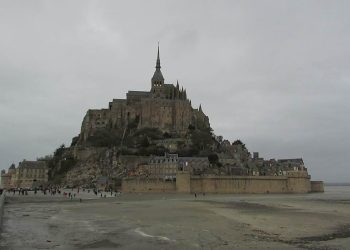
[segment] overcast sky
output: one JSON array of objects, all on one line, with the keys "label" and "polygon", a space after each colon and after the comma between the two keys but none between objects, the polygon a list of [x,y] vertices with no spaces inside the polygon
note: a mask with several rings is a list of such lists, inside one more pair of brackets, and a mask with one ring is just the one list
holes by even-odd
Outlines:
[{"label": "overcast sky", "polygon": [[12,162],[17,163],[23,159],[29,160],[49,154],[62,143],[69,145],[72,137],[79,133],[82,120],[87,110],[105,108],[113,98],[124,98],[127,90],[149,90],[156,60],[156,47],[159,40],[162,70],[166,83],[175,83],[177,79],[185,89],[195,108],[201,103],[204,111],[209,117],[214,133],[230,140],[241,139],[251,152],[257,151],[265,158],[293,158],[302,157],[314,180],[350,181],[349,157],[350,89],[350,1],[344,1],[131,1],[0,1],[0,169],[7,169]]}]

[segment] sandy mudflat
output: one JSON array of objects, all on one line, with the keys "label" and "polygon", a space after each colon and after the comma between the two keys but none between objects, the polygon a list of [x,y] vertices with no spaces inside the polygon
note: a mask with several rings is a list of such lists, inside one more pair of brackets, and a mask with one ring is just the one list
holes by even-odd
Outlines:
[{"label": "sandy mudflat", "polygon": [[[326,192],[322,194],[284,195],[200,195],[196,198],[192,195],[158,194],[124,194],[118,197],[98,198],[90,194],[81,193],[72,201],[65,198],[40,195],[18,196],[9,195],[5,208],[3,230],[1,236],[0,249],[350,249],[350,187],[326,187]],[[83,198],[83,203],[79,202],[78,198]]]}]

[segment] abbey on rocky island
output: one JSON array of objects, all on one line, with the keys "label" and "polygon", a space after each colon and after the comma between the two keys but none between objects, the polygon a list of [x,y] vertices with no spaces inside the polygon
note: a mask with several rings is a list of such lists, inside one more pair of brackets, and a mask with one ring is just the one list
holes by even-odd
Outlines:
[{"label": "abbey on rocky island", "polygon": [[126,99],[114,99],[109,104],[109,109],[92,109],[88,110],[84,118],[79,139],[80,143],[86,141],[88,137],[92,136],[96,130],[101,128],[114,129],[124,129],[128,126],[133,126],[138,129],[143,128],[156,128],[164,132],[171,134],[184,135],[190,126],[200,129],[206,128],[210,128],[209,119],[202,110],[201,106],[197,109],[192,108],[191,102],[187,97],[186,90],[179,86],[178,81],[176,85],[170,84],[166,84],[163,76],[161,70],[159,51],[159,45],[156,63],[156,69],[151,80],[151,87],[150,91],[129,91],[126,95]]},{"label": "abbey on rocky island", "polygon": [[1,177],[7,188],[30,188],[39,183],[31,180],[33,176],[33,166],[42,166],[40,178],[45,178],[41,185],[53,184],[90,187],[109,190],[120,189],[124,192],[174,192],[197,193],[293,193],[320,192],[324,190],[322,181],[312,181],[302,158],[290,159],[265,159],[260,157],[258,152],[250,153],[243,142],[238,139],[232,142],[214,134],[210,126],[209,119],[204,113],[200,105],[198,109],[193,108],[185,90],[177,84],[166,84],[160,68],[159,45],[155,70],[152,78],[150,91],[129,91],[126,95],[126,99],[114,99],[106,109],[94,109],[88,110],[83,120],[80,134],[73,138],[70,146],[61,145],[53,154],[27,164],[22,163],[15,172],[12,165],[7,173],[3,171]]}]

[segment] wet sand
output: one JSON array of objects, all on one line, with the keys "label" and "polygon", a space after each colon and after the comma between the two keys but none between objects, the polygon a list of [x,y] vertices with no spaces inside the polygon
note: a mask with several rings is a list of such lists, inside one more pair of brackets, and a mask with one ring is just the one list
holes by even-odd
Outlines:
[{"label": "wet sand", "polygon": [[[123,194],[117,197],[101,198],[82,192],[73,200],[61,197],[53,197],[41,195],[17,196],[8,196],[4,211],[3,230],[1,234],[0,249],[166,249],[350,249],[350,187],[326,187],[326,192],[322,194],[280,195],[197,195],[197,199],[192,195],[166,194]],[[80,204],[79,198],[84,199]]]}]

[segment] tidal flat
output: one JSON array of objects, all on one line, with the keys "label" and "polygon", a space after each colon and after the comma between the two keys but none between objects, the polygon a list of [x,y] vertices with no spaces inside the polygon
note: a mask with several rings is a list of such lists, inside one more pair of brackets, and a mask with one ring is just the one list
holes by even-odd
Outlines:
[{"label": "tidal flat", "polygon": [[23,196],[7,194],[0,243],[0,249],[112,249],[350,249],[350,186],[325,186],[325,193],[296,194],[232,195],[204,194],[191,195],[173,194],[122,194],[105,198],[82,191],[72,200],[59,196],[51,196],[42,194]]}]

